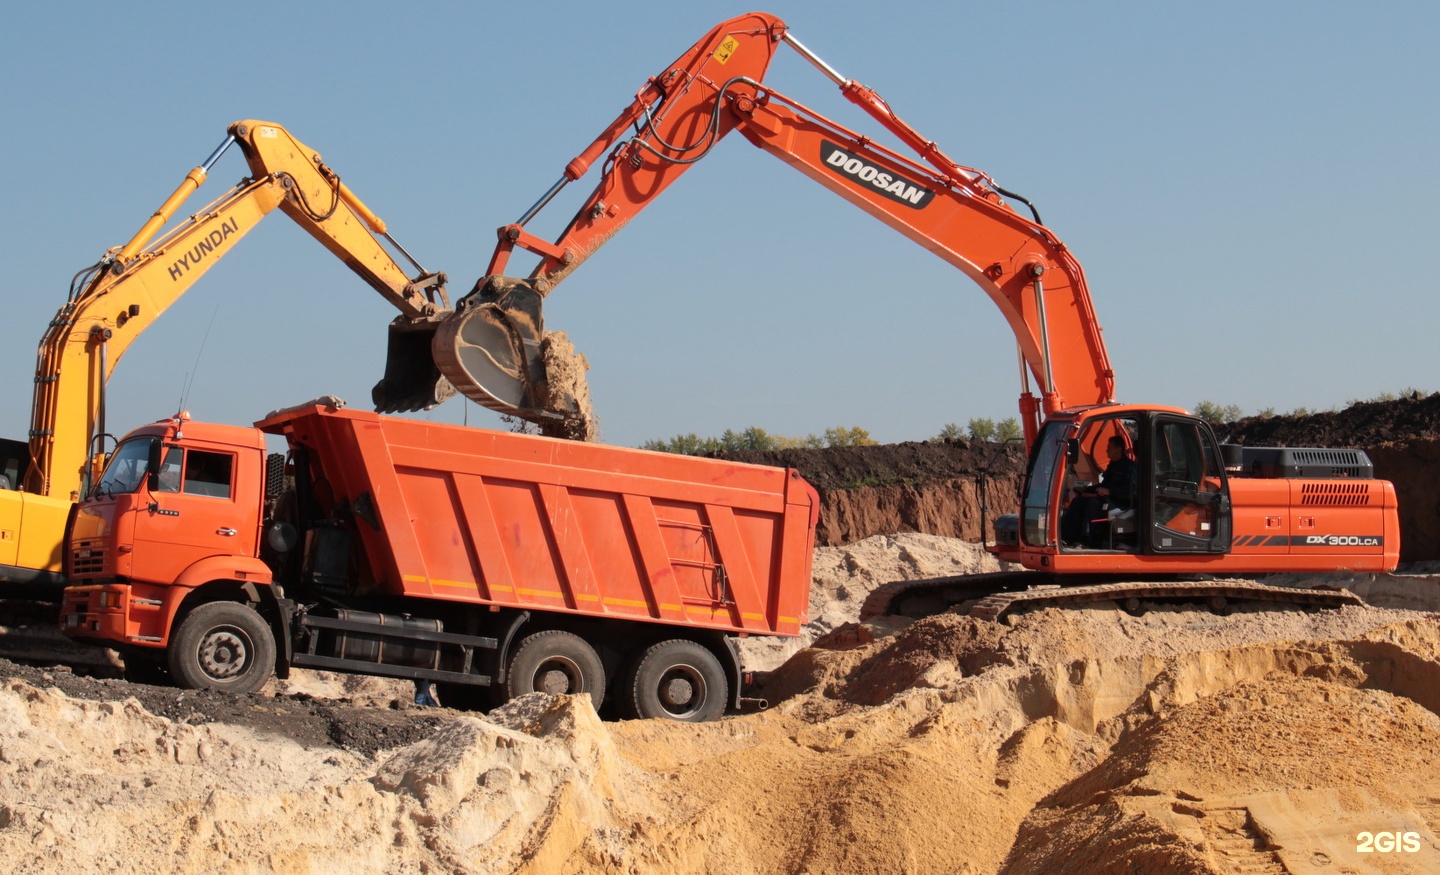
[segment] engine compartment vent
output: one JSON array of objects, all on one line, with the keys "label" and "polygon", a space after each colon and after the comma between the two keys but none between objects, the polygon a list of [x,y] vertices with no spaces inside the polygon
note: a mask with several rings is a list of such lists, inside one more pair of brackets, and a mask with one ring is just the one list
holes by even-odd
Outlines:
[{"label": "engine compartment vent", "polygon": [[1270,479],[1343,479],[1368,480],[1374,477],[1373,464],[1364,450],[1352,449],[1270,447],[1238,447],[1239,460],[1235,459],[1237,447],[1227,447],[1227,470],[1231,476]]},{"label": "engine compartment vent", "polygon": [[1331,483],[1307,483],[1301,485],[1301,504],[1311,506],[1363,506],[1369,504],[1370,494],[1369,484],[1361,482],[1345,483],[1341,481]]}]

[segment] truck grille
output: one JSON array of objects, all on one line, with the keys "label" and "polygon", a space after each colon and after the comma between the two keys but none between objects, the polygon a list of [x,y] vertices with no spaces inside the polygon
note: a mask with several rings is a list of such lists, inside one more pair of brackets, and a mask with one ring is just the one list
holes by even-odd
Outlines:
[{"label": "truck grille", "polygon": [[70,571],[73,576],[99,575],[105,573],[105,545],[103,539],[92,539],[77,542],[73,545],[70,556]]}]

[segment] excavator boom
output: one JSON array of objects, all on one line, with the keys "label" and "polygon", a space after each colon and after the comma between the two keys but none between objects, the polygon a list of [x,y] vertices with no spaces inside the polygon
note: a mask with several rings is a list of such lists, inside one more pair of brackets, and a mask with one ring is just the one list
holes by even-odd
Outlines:
[{"label": "excavator boom", "polygon": [[[568,392],[549,377],[553,361],[544,355],[543,298],[732,130],[960,269],[998,306],[1016,338],[1023,364],[1021,406],[1027,439],[1033,439],[1042,416],[1068,406],[1112,402],[1115,381],[1081,266],[1038,219],[1016,213],[987,174],[960,165],[897,116],[876,92],[842,76],[791,36],[783,22],[774,16],[752,13],[718,25],[639,91],[634,101],[565,170],[564,176],[518,222],[504,227],[486,274],[437,331],[434,349],[437,366],[463,394],[493,409],[538,421],[576,415]],[[913,157],[888,149],[762,84],[779,43],[787,43],[839,85],[844,95],[901,140]],[[534,238],[524,226],[566,183],[582,175],[605,154],[599,182],[555,243]],[[525,279],[504,275],[516,247],[538,254],[542,260]],[[1028,387],[1032,377],[1041,389],[1037,398]]]}]

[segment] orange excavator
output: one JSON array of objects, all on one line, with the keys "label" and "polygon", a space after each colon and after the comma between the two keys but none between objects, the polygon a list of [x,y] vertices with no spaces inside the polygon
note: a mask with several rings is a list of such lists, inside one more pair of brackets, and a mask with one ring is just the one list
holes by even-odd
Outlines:
[{"label": "orange excavator", "polygon": [[[461,393],[497,411],[537,421],[576,415],[575,403],[554,384],[545,355],[542,303],[555,287],[733,130],[965,273],[1000,310],[1016,338],[1021,366],[1020,408],[1029,459],[1018,512],[997,519],[994,554],[1043,575],[1022,574],[1023,584],[994,579],[982,583],[992,590],[1031,585],[1045,576],[1068,586],[1127,578],[1394,569],[1399,557],[1399,528],[1393,484],[1376,480],[1366,454],[1352,450],[1222,446],[1208,423],[1180,408],[1116,403],[1113,373],[1081,265],[1028,201],[1002,188],[985,172],[961,165],[898,117],[880,94],[840,74],[795,39],[782,19],[754,12],[723,22],[638,90],[635,100],[564,170],[564,175],[517,222],[503,227],[486,275],[438,328],[433,345],[436,364]],[[904,153],[829,120],[762,82],[779,44],[786,43],[838,85],[842,93],[899,140]],[[599,181],[556,242],[532,236],[525,226],[565,185],[583,176],[599,162]],[[526,278],[506,276],[509,259],[517,247],[541,258]],[[1115,453],[1133,470],[1123,488],[1104,482]],[[1267,597],[1211,585],[1207,598]],[[1292,590],[1275,598],[1295,602]]]},{"label": "orange excavator", "polygon": [[[436,323],[450,313],[444,274],[427,272],[389,234],[385,225],[313,151],[276,123],[248,120],[231,125],[222,144],[194,169],[125,245],[108,250],[99,262],[76,275],[69,295],[44,333],[38,352],[29,440],[0,440],[0,597],[24,590],[41,596],[55,592],[63,581],[61,561],[67,516],[105,460],[105,399],[107,380],[129,346],[262,219],[278,208],[321,243],[401,312],[391,324],[390,353],[384,378],[371,393],[378,410],[393,411],[432,407],[455,393],[430,360],[429,342]],[[214,164],[236,143],[244,154],[252,175],[156,239],[188,197],[204,182]],[[411,265],[407,269],[390,253],[393,248]]]}]

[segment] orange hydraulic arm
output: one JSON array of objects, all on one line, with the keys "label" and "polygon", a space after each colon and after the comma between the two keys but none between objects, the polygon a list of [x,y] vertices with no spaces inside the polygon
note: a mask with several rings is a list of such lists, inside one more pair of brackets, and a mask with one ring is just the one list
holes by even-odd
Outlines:
[{"label": "orange hydraulic arm", "polygon": [[[70,295],[47,329],[39,347],[30,437],[31,462],[25,481],[26,493],[77,499],[82,479],[82,462],[101,449],[93,443],[104,434],[104,386],[128,346],[263,218],[278,207],[339,258],[402,313],[395,322],[427,326],[450,312],[442,274],[425,272],[388,234],[384,223],[360,201],[318,155],[278,124],[249,120],[232,124],[225,140],[202,165],[196,167],[126,245],[111,249],[99,263],[76,276]],[[241,146],[253,175],[152,243],[152,239],[205,179],[214,163],[235,142]],[[439,403],[451,389],[441,381],[427,386],[418,405]],[[418,273],[413,280],[382,243],[380,237],[401,253]],[[403,401],[386,409],[403,409]]]},{"label": "orange hydraulic arm", "polygon": [[[1113,401],[1115,383],[1082,269],[1064,245],[1035,218],[1022,217],[1003,200],[1007,194],[984,173],[958,164],[900,119],[875,91],[841,76],[788,34],[783,21],[757,12],[721,23],[641,90],[632,104],[566,169],[564,177],[518,222],[504,227],[485,278],[456,308],[465,315],[439,330],[436,362],[462,392],[488,406],[525,416],[527,403],[548,397],[541,391],[490,391],[511,376],[519,383],[544,381],[527,349],[533,348],[541,333],[540,301],[732,129],[961,270],[998,306],[1015,335],[1023,364],[1021,407],[1028,442],[1043,415],[1068,407]],[[783,40],[837,82],[845,96],[875,118],[917,157],[908,158],[830,120],[761,83],[776,46]],[[557,241],[550,243],[531,236],[523,227],[566,183],[583,175],[601,155],[606,155],[599,183]],[[528,279],[516,280],[502,275],[516,246],[543,257]],[[467,336],[488,349],[497,367],[488,370],[446,348],[463,346]],[[466,320],[486,322],[489,331],[465,330]],[[496,339],[503,331],[513,359]],[[1039,399],[1028,388],[1031,376],[1040,388]]]}]

